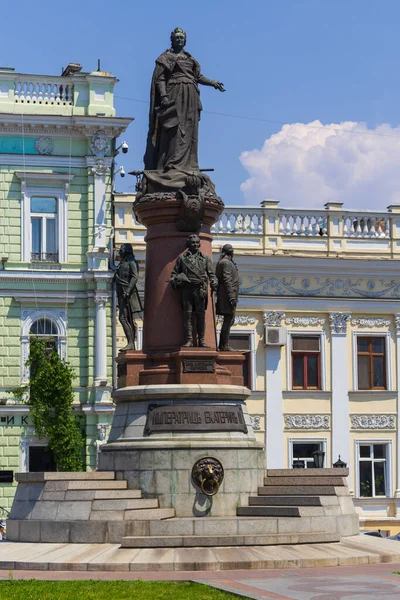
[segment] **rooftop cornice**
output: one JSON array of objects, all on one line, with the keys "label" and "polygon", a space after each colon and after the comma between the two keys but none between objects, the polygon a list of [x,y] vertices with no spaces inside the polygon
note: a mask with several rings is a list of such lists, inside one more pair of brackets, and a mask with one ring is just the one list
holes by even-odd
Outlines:
[{"label": "rooftop cornice", "polygon": [[0,135],[10,133],[27,136],[42,135],[69,136],[81,138],[84,137],[90,137],[101,130],[106,136],[113,137],[117,137],[122,134],[133,120],[133,117],[108,117],[86,116],[75,116],[28,114],[22,115],[7,113],[0,113]]}]

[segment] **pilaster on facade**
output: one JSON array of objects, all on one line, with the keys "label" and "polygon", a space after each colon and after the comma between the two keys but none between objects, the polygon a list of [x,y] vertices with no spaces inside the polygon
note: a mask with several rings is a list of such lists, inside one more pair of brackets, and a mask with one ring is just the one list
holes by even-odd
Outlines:
[{"label": "pilaster on facade", "polygon": [[396,371],[397,393],[397,430],[396,434],[397,450],[397,459],[396,463],[397,467],[396,477],[395,492],[395,497],[400,499],[400,429],[399,425],[400,409],[400,313],[395,313],[394,316],[395,333],[396,355]]},{"label": "pilaster on facade", "polygon": [[329,313],[329,320],[331,331],[331,366],[332,388],[332,460],[334,463],[339,455],[347,463],[351,462],[350,439],[349,421],[350,417],[349,404],[349,379],[348,364],[349,366],[347,343],[347,326],[351,317],[350,313],[341,312]]},{"label": "pilaster on facade", "polygon": [[107,327],[106,304],[110,297],[109,295],[98,293],[96,293],[94,300],[96,308],[95,327],[95,386],[104,387],[108,385],[107,374]]}]

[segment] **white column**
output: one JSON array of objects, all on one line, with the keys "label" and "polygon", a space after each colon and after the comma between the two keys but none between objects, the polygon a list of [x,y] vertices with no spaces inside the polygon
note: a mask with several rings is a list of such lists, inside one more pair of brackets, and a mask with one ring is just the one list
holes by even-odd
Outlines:
[{"label": "white column", "polygon": [[106,304],[108,297],[104,295],[99,295],[97,293],[94,299],[96,306],[95,331],[95,386],[103,386],[107,384],[107,345],[106,322]]},{"label": "white column", "polygon": [[92,171],[94,176],[94,212],[95,248],[104,248],[107,246],[106,233],[106,175],[109,173],[110,169],[107,163],[103,159],[98,159],[95,166],[92,167]]},{"label": "white column", "polygon": [[331,372],[332,400],[331,404],[332,420],[332,463],[337,462],[339,454],[343,461],[347,462],[349,467],[351,462],[350,439],[349,383],[348,370],[348,365],[353,363],[348,357],[347,344],[347,323],[350,318],[350,314],[346,313],[330,313],[329,318],[331,329]]},{"label": "white column", "polygon": [[[284,443],[283,420],[283,405],[281,353],[281,346],[272,346],[268,345],[266,348],[266,428],[265,426],[266,438],[265,448],[266,452],[266,464],[268,469],[275,469],[284,468]],[[273,311],[263,313],[264,327],[280,327],[282,320],[285,316],[283,312]]]},{"label": "white column", "polygon": [[395,495],[396,498],[400,498],[400,429],[399,425],[400,407],[400,313],[394,314],[394,318],[396,333],[396,373],[397,405],[396,428],[397,428],[396,443],[396,479],[394,483]]}]

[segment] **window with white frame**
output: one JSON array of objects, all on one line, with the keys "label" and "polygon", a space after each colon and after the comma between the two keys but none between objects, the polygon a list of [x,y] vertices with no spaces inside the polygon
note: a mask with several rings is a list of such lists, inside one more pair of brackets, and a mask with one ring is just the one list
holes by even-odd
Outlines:
[{"label": "window with white frame", "polygon": [[305,330],[303,331],[288,331],[288,347],[289,359],[287,362],[287,389],[293,391],[301,391],[326,390],[326,371],[325,348],[325,331],[310,332]]},{"label": "window with white frame", "polygon": [[70,182],[73,178],[73,174],[33,172],[24,171],[15,173],[21,181],[21,260],[25,262],[53,262],[66,263],[68,258],[68,194]]},{"label": "window with white frame", "polygon": [[22,383],[28,383],[30,376],[29,368],[26,364],[29,356],[30,341],[33,336],[45,341],[48,349],[55,348],[64,361],[66,358],[66,313],[65,309],[51,309],[45,308],[41,309],[27,308],[23,308],[21,315],[21,377]]},{"label": "window with white frame", "polygon": [[376,336],[357,336],[357,356],[358,378],[358,390],[386,389],[386,375],[385,338]]},{"label": "window with white frame", "polygon": [[389,447],[388,443],[366,443],[360,442],[358,445],[358,485],[360,497],[371,497],[388,496],[389,490],[389,486],[388,477],[389,473],[388,469]]},{"label": "window with white frame", "polygon": [[389,336],[389,332],[364,332],[366,333],[353,332],[353,359],[354,389],[357,391],[366,391],[371,390],[378,391],[391,390],[390,351]]},{"label": "window with white frame", "polygon": [[315,468],[314,453],[317,452],[324,452],[324,466],[326,466],[326,439],[289,439],[289,467],[293,467],[296,461],[300,461],[301,465],[297,462],[297,466],[301,466],[303,468]]},{"label": "window with white frame", "polygon": [[31,262],[58,262],[58,246],[57,223],[57,198],[53,197],[33,196],[30,199],[31,240]]},{"label": "window with white frame", "polygon": [[292,335],[292,349],[291,353],[292,367],[292,390],[317,390],[321,389],[321,369],[320,336],[308,336]]},{"label": "window with white frame", "polygon": [[43,472],[56,471],[57,468],[52,451],[48,448],[48,444],[45,438],[39,439],[36,435],[21,436],[20,445],[20,472]]}]

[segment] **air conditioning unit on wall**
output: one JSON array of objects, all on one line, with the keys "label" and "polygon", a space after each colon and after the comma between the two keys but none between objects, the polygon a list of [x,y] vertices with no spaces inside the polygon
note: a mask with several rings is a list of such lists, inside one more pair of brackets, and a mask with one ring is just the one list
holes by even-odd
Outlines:
[{"label": "air conditioning unit on wall", "polygon": [[265,327],[265,346],[285,346],[287,339],[287,332],[286,328],[280,327]]}]

